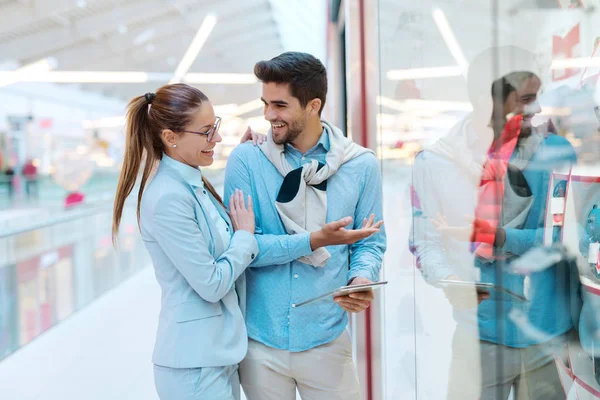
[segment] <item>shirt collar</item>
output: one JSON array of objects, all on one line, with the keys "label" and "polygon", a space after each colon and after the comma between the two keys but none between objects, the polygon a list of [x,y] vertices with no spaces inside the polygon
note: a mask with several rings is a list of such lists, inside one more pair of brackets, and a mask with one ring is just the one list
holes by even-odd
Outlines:
[{"label": "shirt collar", "polygon": [[189,184],[196,187],[203,187],[202,174],[200,168],[195,168],[180,162],[164,154],[160,163],[178,172],[181,177]]},{"label": "shirt collar", "polygon": [[320,145],[327,153],[330,149],[330,143],[329,136],[328,132],[326,128],[324,128],[316,147]]},{"label": "shirt collar", "polygon": [[[318,149],[323,149],[327,153],[330,149],[330,141],[328,132],[326,128],[324,128],[318,142],[317,143],[314,147],[309,150],[308,150],[306,154],[309,154],[314,152]],[[294,146],[287,142],[286,147],[289,150],[298,151]]]}]

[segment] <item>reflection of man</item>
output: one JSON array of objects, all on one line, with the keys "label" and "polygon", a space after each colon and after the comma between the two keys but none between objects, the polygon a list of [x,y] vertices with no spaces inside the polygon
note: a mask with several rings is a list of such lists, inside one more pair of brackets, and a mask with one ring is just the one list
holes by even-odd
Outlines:
[{"label": "reflection of man", "polygon": [[[540,108],[530,108],[528,103],[535,102],[541,83],[536,76],[526,80],[513,96],[516,101],[504,110],[524,117],[519,131],[514,131],[518,138],[504,172],[502,199],[497,199],[500,212],[496,224],[487,221],[493,230],[493,240],[483,244],[491,247],[491,258],[478,253],[475,265],[481,273],[481,281],[496,284],[522,295],[529,300],[525,303],[514,300],[492,299],[481,303],[478,311],[481,348],[483,387],[483,398],[506,399],[513,387],[518,397],[536,399],[562,399],[564,396],[554,361],[554,354],[562,355],[565,339],[564,335],[573,328],[570,311],[569,270],[560,265],[524,277],[510,272],[509,266],[517,257],[538,246],[542,246],[549,177],[553,170],[576,161],[575,152],[567,140],[559,136],[552,135],[547,137],[533,131],[528,117]],[[480,205],[487,200],[480,196]],[[475,227],[475,241],[479,233]]]},{"label": "reflection of man", "polygon": [[[414,190],[416,199],[413,246],[419,264],[426,278],[433,283],[445,279],[488,282],[505,287],[528,298],[527,303],[476,292],[473,287],[466,290],[447,289],[446,294],[453,305],[458,326],[453,341],[453,354],[448,392],[448,398],[507,399],[512,388],[522,398],[564,398],[552,356],[562,342],[562,336],[572,328],[569,309],[568,272],[555,267],[526,277],[508,273],[510,263],[529,249],[542,244],[543,227],[549,172],[564,162],[575,162],[574,150],[564,138],[556,136],[545,137],[531,128],[531,118],[539,109],[536,96],[541,84],[539,78],[529,71],[533,57],[517,48],[500,48],[498,60],[507,62],[503,76],[497,79],[490,75],[492,52],[484,53],[474,60],[469,69],[469,93],[474,113],[454,128],[451,134],[421,154],[415,162]],[[469,254],[469,238],[474,238],[475,263]],[[515,66],[523,64],[524,69],[516,71]],[[512,114],[520,116],[506,123]]]},{"label": "reflection of man", "polygon": [[305,399],[359,399],[361,395],[353,360],[351,341],[346,329],[348,319],[345,311],[360,312],[366,309],[373,298],[373,293],[363,293],[337,298],[337,304],[328,299],[295,309],[292,305],[344,285],[377,281],[385,247],[385,233],[380,231],[382,212],[382,189],[378,163],[373,153],[349,141],[338,128],[320,119],[327,91],[326,69],[314,56],[303,53],[285,53],[273,59],[256,63],[255,73],[261,82],[265,117],[271,124],[268,141],[260,146],[242,145],[233,150],[228,160],[225,177],[225,199],[238,187],[255,198],[256,230],[260,254],[247,271],[247,323],[250,340],[248,354],[240,367],[240,379],[248,400],[295,400],[296,388]]}]

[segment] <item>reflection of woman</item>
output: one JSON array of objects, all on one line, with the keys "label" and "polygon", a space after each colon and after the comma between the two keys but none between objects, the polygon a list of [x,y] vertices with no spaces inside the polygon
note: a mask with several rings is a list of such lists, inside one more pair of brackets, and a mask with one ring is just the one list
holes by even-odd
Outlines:
[{"label": "reflection of woman", "polygon": [[[201,91],[183,84],[162,86],[157,92],[134,98],[128,105],[126,153],[114,206],[113,237],[117,235],[125,200],[133,188],[143,160],[144,165],[138,198],[138,219],[143,239],[153,261],[156,276],[162,290],[162,303],[153,358],[156,389],[161,399],[239,399],[240,392],[237,365],[245,356],[247,349],[247,336],[242,310],[245,299],[244,271],[259,251],[254,235],[254,216],[250,196],[246,207],[242,191],[237,191],[230,199],[230,219],[220,198],[198,168],[213,164],[214,148],[221,140],[218,130],[220,121],[207,98]],[[160,165],[151,183],[146,185],[156,162]]]}]

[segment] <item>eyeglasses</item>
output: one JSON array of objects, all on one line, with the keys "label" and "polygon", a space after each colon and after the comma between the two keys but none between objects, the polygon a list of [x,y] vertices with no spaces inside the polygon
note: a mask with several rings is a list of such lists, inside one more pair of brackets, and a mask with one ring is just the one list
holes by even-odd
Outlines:
[{"label": "eyeglasses", "polygon": [[203,135],[207,136],[207,141],[210,142],[213,138],[215,133],[217,133],[220,127],[221,121],[221,117],[216,117],[216,121],[213,127],[206,132],[187,131],[187,130],[182,131],[182,132],[195,134],[199,135]]}]

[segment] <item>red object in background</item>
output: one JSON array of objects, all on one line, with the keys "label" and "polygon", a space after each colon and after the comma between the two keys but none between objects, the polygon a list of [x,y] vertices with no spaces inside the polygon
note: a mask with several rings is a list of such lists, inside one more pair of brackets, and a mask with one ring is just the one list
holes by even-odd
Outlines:
[{"label": "red object in background", "polygon": [[29,161],[24,165],[23,170],[23,175],[26,177],[30,178],[34,178],[37,174],[37,167],[31,162],[33,161]]},{"label": "red object in background", "polygon": [[65,208],[69,208],[80,204],[83,202],[85,196],[82,193],[78,192],[72,192],[66,197],[65,202]]},{"label": "red object in background", "polygon": [[553,220],[555,224],[559,224],[562,225],[564,218],[563,214],[554,214],[553,216]]},{"label": "red object in background", "polygon": [[43,128],[51,128],[53,124],[53,120],[49,118],[45,118],[40,120],[40,127]]},{"label": "red object in background", "polygon": [[[564,38],[562,37],[553,35],[552,40],[553,43],[552,48],[552,52],[553,60],[567,59],[577,57],[581,55],[580,44],[580,25],[578,22],[567,34]],[[552,77],[553,81],[558,81],[570,78],[578,74],[579,69],[567,69],[563,70],[552,70]]]},{"label": "red object in background", "polygon": [[400,81],[397,85],[395,93],[395,100],[416,99],[421,99],[421,93],[414,80],[407,80],[405,81]]}]

